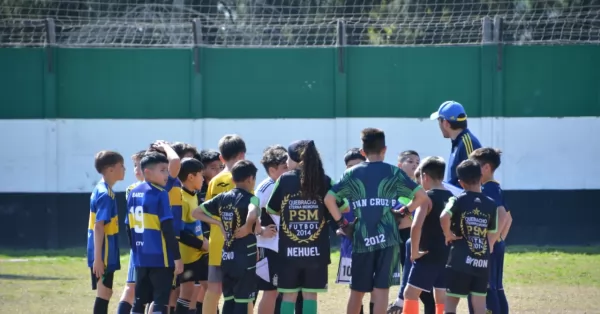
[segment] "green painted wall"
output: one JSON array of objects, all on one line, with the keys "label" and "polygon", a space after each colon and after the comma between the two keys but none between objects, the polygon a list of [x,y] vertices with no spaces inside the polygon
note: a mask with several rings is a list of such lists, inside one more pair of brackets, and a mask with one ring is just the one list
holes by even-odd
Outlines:
[{"label": "green painted wall", "polygon": [[316,118],[349,117],[426,117],[443,101],[453,99],[463,103],[471,117],[491,116],[528,117],[600,116],[600,46],[506,46],[500,49],[492,45],[463,47],[351,47],[345,49],[344,72],[338,70],[338,54],[335,48],[248,49],[202,48],[198,56],[199,66],[197,72],[193,49],[54,49],[51,58],[43,48],[0,49],[0,119],[62,118],[126,118],[149,119],[222,118]]}]

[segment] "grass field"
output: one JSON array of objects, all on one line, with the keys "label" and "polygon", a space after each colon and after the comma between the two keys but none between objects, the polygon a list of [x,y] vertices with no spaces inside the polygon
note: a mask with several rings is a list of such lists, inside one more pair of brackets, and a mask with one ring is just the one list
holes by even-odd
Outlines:
[{"label": "grass field", "polygon": [[[547,248],[527,247],[510,247],[506,257],[505,276],[505,286],[511,308],[511,313],[535,314],[533,313],[600,313],[598,305],[600,294],[600,245],[590,247]],[[89,273],[84,257],[84,249],[53,252],[41,251],[22,251],[10,252],[0,250],[0,313],[90,313],[95,293],[90,290]],[[348,286],[334,284],[338,257],[335,253],[330,268],[329,292],[321,296],[319,303],[319,313],[344,314],[348,293]],[[117,272],[115,280],[115,289],[110,313],[115,313],[118,302],[126,275],[126,269]],[[390,299],[394,299],[399,288],[395,287],[390,292]],[[122,264],[127,265],[128,254],[122,257]],[[463,304],[460,313],[467,313]]]}]

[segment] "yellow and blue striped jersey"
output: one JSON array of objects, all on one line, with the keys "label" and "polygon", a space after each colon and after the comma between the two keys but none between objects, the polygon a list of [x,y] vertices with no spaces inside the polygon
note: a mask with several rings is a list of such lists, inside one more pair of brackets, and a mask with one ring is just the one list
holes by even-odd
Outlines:
[{"label": "yellow and blue striped jersey", "polygon": [[182,230],[182,196],[181,191],[182,186],[181,181],[177,178],[169,176],[167,183],[164,189],[168,192],[169,202],[173,216],[173,220],[174,230],[176,237],[179,237],[180,230]]},{"label": "yellow and blue striped jersey", "polygon": [[131,232],[132,254],[133,264],[137,267],[174,267],[173,252],[168,252],[165,240],[161,230],[161,223],[165,221],[174,219],[171,211],[168,192],[162,187],[146,182],[144,182],[133,188],[127,200],[128,213],[125,223],[129,225]]},{"label": "yellow and blue striped jersey", "polygon": [[[192,211],[199,206],[198,201],[198,197],[194,194],[189,193],[188,191],[182,188],[181,191],[183,203],[182,206],[182,226],[184,231],[193,233],[197,238],[203,240],[203,230],[201,222],[192,217]],[[184,244],[180,242],[179,245],[182,260],[184,264],[190,264],[200,259],[203,255],[209,252],[202,251]]]},{"label": "yellow and blue striped jersey", "polygon": [[90,213],[88,226],[87,258],[89,267],[93,267],[94,257],[94,228],[97,223],[104,223],[104,238],[102,252],[102,258],[107,271],[114,271],[120,269],[120,259],[118,237],[119,228],[118,227],[118,214],[115,194],[105,181],[101,181],[96,186],[91,194],[90,205]]}]

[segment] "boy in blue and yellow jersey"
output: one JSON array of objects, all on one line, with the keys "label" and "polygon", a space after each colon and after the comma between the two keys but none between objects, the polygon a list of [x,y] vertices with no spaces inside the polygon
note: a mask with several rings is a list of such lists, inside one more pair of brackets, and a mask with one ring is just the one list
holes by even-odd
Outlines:
[{"label": "boy in blue and yellow jersey", "polygon": [[[185,157],[192,157],[196,152],[195,148],[188,144],[178,142],[171,144],[164,141],[158,141],[151,145],[150,150],[154,150],[166,155],[169,161],[169,177],[167,183],[164,187],[167,192],[168,192],[170,205],[173,216],[173,221],[176,237],[179,238],[179,233],[182,228],[182,209],[181,186],[181,181],[177,178],[179,171],[181,159]],[[174,279],[173,286],[173,291],[170,297],[169,305],[171,313],[174,313],[179,293],[177,278]]]},{"label": "boy in blue and yellow jersey", "polygon": [[445,314],[455,314],[460,298],[471,296],[470,301],[475,314],[486,314],[486,297],[489,278],[489,257],[491,249],[489,244],[497,241],[499,236],[498,227],[502,225],[505,217],[498,209],[494,201],[484,195],[481,191],[481,168],[477,162],[469,159],[462,162],[456,169],[460,185],[464,188],[464,192],[457,197],[450,198],[440,218],[440,222],[444,235],[446,245],[451,244],[449,256],[447,261],[445,274],[446,286]]},{"label": "boy in blue and yellow jersey", "polygon": [[133,257],[136,273],[135,299],[131,313],[143,314],[145,310],[145,305],[154,300],[154,308],[152,313],[169,313],[168,304],[174,275],[180,274],[183,270],[183,266],[173,224],[173,216],[169,203],[169,197],[167,192],[164,188],[167,184],[169,175],[168,168],[169,161],[164,155],[156,152],[147,152],[140,162],[145,181],[133,189],[130,193],[127,203],[129,210],[127,218],[127,229],[133,253]]},{"label": "boy in blue and yellow jersey", "polygon": [[[332,187],[324,201],[330,213],[347,236],[351,238],[353,243],[352,264],[351,294],[347,307],[347,314],[358,314],[365,293],[370,292],[374,306],[374,313],[386,313],[390,287],[394,282],[394,274],[398,264],[400,239],[395,214],[392,210],[401,196],[413,200],[398,211],[403,214],[415,211],[417,207],[428,204],[430,200],[420,186],[410,179],[404,171],[395,166],[384,162],[386,150],[384,131],[374,128],[368,128],[361,131],[362,151],[368,160],[346,170],[340,181]],[[352,205],[352,209],[358,220],[355,224],[350,224],[342,215],[335,201],[345,197]]]},{"label": "boy in blue and yellow jersey", "polygon": [[256,274],[257,253],[256,238],[253,232],[253,225],[257,222],[260,215],[259,199],[251,193],[255,185],[257,169],[252,162],[245,160],[237,162],[231,169],[231,173],[235,186],[229,191],[220,194],[205,202],[192,213],[194,217],[217,227],[225,239],[221,254],[222,258],[222,287],[224,299],[223,314],[243,314],[252,313],[253,301],[256,295],[258,278]]},{"label": "boy in blue and yellow jersey", "polygon": [[204,166],[199,160],[192,158],[184,158],[181,163],[181,168],[179,174],[179,178],[183,185],[182,190],[183,207],[182,214],[183,228],[180,233],[179,244],[185,271],[179,276],[180,288],[180,292],[175,313],[180,314],[196,313],[196,300],[200,287],[195,288],[195,282],[205,286],[208,275],[208,241],[204,241],[201,222],[192,217],[192,211],[198,207],[198,199],[196,195],[196,191],[200,190],[203,184],[203,172]]},{"label": "boy in blue and yellow jersey", "polygon": [[498,240],[493,246],[493,251],[490,256],[490,279],[486,299],[487,309],[488,313],[495,314],[509,314],[507,298],[504,292],[502,280],[503,276],[505,245],[505,240],[512,223],[512,217],[504,202],[503,193],[499,183],[494,178],[494,172],[500,166],[501,160],[501,151],[490,147],[477,149],[470,154],[470,158],[476,161],[480,164],[482,173],[482,193],[494,201],[500,212],[506,211],[506,218],[504,223],[500,225],[498,231],[500,235]]},{"label": "boy in blue and yellow jersey", "polygon": [[[133,265],[132,252],[130,252],[130,258],[129,262],[125,289],[123,291],[117,310],[117,314],[130,314],[134,299],[135,283],[135,266]],[[142,150],[131,156],[131,158],[134,164],[134,172],[137,182],[130,185],[126,188],[125,195],[126,199],[127,199],[132,189],[138,185],[144,180],[140,165],[141,159],[146,152],[146,150]]]},{"label": "boy in blue and yellow jersey", "polygon": [[95,167],[98,173],[102,175],[102,179],[96,186],[91,194],[90,207],[90,214],[88,226],[87,259],[91,271],[92,289],[98,291],[93,310],[93,314],[106,314],[108,310],[108,304],[112,294],[114,271],[119,270],[120,266],[118,238],[118,214],[115,196],[112,188],[116,182],[124,179],[124,159],[119,153],[111,151],[101,151],[95,155]]},{"label": "boy in blue and yellow jersey", "polygon": [[[207,202],[219,194],[233,189],[235,185],[232,178],[232,174],[230,170],[237,161],[245,159],[246,145],[243,139],[237,135],[225,135],[219,142],[219,148],[221,161],[225,164],[225,168],[209,182],[205,199]],[[224,243],[224,237],[220,229],[217,225],[210,225],[209,252],[209,262],[208,285],[203,304],[203,313],[212,314],[217,313],[218,309],[219,298],[222,293],[222,279],[221,267],[222,251]],[[252,189],[250,193],[254,193]]]}]

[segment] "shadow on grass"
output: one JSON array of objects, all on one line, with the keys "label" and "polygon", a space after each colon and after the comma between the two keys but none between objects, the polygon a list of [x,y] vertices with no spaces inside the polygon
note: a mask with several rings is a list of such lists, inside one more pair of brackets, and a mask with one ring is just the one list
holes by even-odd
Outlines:
[{"label": "shadow on grass", "polygon": [[507,245],[506,252],[510,254],[531,253],[556,253],[571,254],[594,255],[600,255],[600,245],[574,246],[534,246],[514,245],[516,246]]},{"label": "shadow on grass", "polygon": [[68,280],[73,280],[76,278],[64,277],[45,277],[41,276],[23,275],[0,274],[0,280],[4,279],[5,280],[25,280],[42,281],[61,280],[59,281]]},{"label": "shadow on grass", "polygon": [[0,258],[33,258],[56,257],[75,257],[86,258],[86,248],[82,247],[80,248],[74,248],[54,250],[32,249],[10,249],[0,248]]}]

